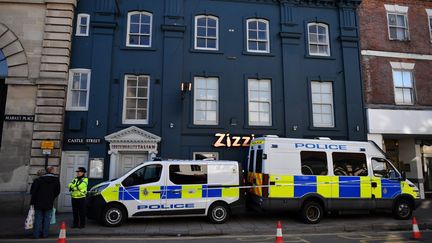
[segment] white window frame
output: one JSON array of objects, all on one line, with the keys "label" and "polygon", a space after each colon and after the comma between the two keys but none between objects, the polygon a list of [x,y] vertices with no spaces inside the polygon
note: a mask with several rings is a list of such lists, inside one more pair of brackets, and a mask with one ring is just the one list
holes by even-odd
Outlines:
[{"label": "white window frame", "polygon": [[[218,51],[219,49],[219,18],[215,16],[209,15],[197,15],[195,16],[194,36],[194,49],[199,50],[207,50]],[[198,25],[197,25],[199,17],[200,18],[207,18],[214,19],[216,22],[216,35],[215,39],[216,41],[216,47],[214,48],[203,47],[199,47],[197,46],[198,34],[197,36],[198,29]],[[214,39],[212,38],[208,38],[210,37],[206,36],[202,38],[209,39]],[[206,21],[206,30],[207,28],[207,19]]]},{"label": "white window frame", "polygon": [[[270,79],[255,79],[251,78],[247,80],[248,84],[247,83],[248,91],[248,125],[251,126],[272,126],[272,80]],[[270,97],[269,101],[253,100],[251,100],[250,93],[251,92],[249,84],[250,84],[250,81],[269,81],[270,85],[270,90],[268,90]],[[252,102],[259,103],[268,103],[269,107],[269,121],[268,123],[260,122],[251,122],[250,117],[250,103]],[[252,90],[255,91],[261,92],[263,90]],[[260,110],[257,112],[260,113]]]},{"label": "white window frame", "polygon": [[[320,128],[334,128],[335,126],[335,118],[334,99],[334,95],[333,82],[329,81],[319,81],[313,80],[310,85],[311,91],[310,89],[311,95],[311,102],[312,108],[311,106],[312,121],[313,127]],[[313,98],[314,93],[313,90],[313,84],[316,83],[326,83],[330,84],[331,90],[331,103],[322,103],[324,102],[318,103],[314,103]],[[316,123],[314,119],[314,114],[313,108],[314,104],[323,105],[330,105],[332,114],[331,112],[332,117],[331,124]],[[322,93],[323,92],[319,93],[321,95]],[[318,114],[322,114],[324,113],[320,113]]]},{"label": "white window frame", "polygon": [[[384,4],[385,10],[386,8],[387,22],[388,32],[389,40],[407,41],[410,40],[409,24],[408,17],[408,7],[404,6],[387,4]],[[391,37],[390,28],[389,14],[400,15],[404,15],[406,27],[405,29],[406,33],[406,39],[401,39],[393,38]],[[401,26],[393,26],[391,27],[401,28]]]},{"label": "white window frame", "polygon": [[426,9],[427,14],[428,18],[428,22],[430,37],[430,41],[432,44],[432,9]]},{"label": "white window frame", "polygon": [[[251,18],[246,21],[246,40],[247,50],[248,52],[259,53],[270,53],[270,31],[269,26],[270,24],[268,20],[259,18]],[[257,38],[258,39],[250,39],[249,34],[249,23],[252,22],[256,22],[254,21],[264,23],[266,26],[266,40],[264,41]],[[249,41],[260,42],[262,42],[266,43],[266,50],[262,51],[263,50],[251,50],[249,47]]]},{"label": "white window frame", "polygon": [[[125,124],[149,124],[149,119],[150,99],[150,86],[151,80],[149,75],[131,75],[129,74],[124,76],[123,93],[122,117],[122,123]],[[126,114],[127,108],[126,110],[127,101],[126,103],[127,97],[127,81],[128,77],[135,77],[133,78],[145,77],[148,79],[147,90],[147,113],[146,115],[147,119],[128,119],[126,118]]]},{"label": "white window frame", "polygon": [[210,154],[214,155],[215,159],[215,160],[219,160],[219,152],[193,152],[193,160],[196,160],[196,155],[201,154]]},{"label": "white window frame", "polygon": [[[69,72],[69,77],[67,94],[66,109],[68,111],[87,111],[88,109],[90,88],[91,76],[91,70],[89,69],[70,69]],[[86,106],[84,107],[76,107],[72,106],[72,95],[73,79],[74,73],[87,74],[87,87],[86,92],[87,90],[86,97]]]},{"label": "white window frame", "polygon": [[[89,14],[81,13],[77,15],[76,32],[76,36],[88,36],[89,34],[90,19],[90,15]],[[80,33],[80,27],[81,27],[84,26],[86,27],[86,33]],[[86,17],[87,19],[86,24],[84,25],[81,24],[81,21],[83,17]]]},{"label": "white window frame", "polygon": [[[329,25],[324,23],[315,22],[311,22],[307,24],[307,29],[308,47],[308,52],[310,56],[331,56],[330,38],[329,37],[330,33],[329,32]],[[311,42],[310,37],[310,33],[309,29],[311,25],[316,25],[318,29],[318,27],[324,27],[326,31],[326,42],[327,50],[328,54],[316,53],[311,52],[311,45],[315,45],[324,46],[324,44],[323,43],[315,42]]]},{"label": "white window frame", "polygon": [[[414,105],[415,103],[415,91],[414,72],[415,63],[392,62],[390,62],[390,63],[390,64],[392,68],[392,76],[394,92],[394,96],[395,104],[398,105]],[[394,78],[394,73],[395,71],[404,72],[410,72],[411,80],[411,103],[404,103],[396,102],[396,89],[398,88],[405,89],[410,87],[400,86],[396,86]]]},{"label": "white window frame", "polygon": [[[218,125],[219,123],[219,97],[220,85],[219,78],[217,77],[204,77],[198,76],[194,78],[194,82],[193,107],[193,121],[194,125]],[[196,104],[198,99],[197,98],[197,87],[196,83],[198,79],[206,79],[204,80],[211,79],[216,79],[218,85],[217,92],[216,107],[216,120],[214,121],[207,121],[209,120],[203,121],[198,121],[196,118]],[[205,100],[205,101],[209,101],[209,100]],[[213,100],[211,100],[211,101],[215,101]]]},{"label": "white window frame", "polygon": [[[149,12],[145,11],[130,11],[132,12],[128,12],[127,21],[127,25],[126,42],[126,46],[129,47],[150,47],[152,46],[153,28],[153,14]],[[149,16],[150,18],[149,39],[149,43],[148,45],[132,44],[129,43],[131,33],[130,32],[130,24],[131,16],[137,14],[143,14]],[[138,34],[139,35],[143,35],[145,34],[139,33]],[[135,34],[136,36],[136,33],[134,33]]]}]

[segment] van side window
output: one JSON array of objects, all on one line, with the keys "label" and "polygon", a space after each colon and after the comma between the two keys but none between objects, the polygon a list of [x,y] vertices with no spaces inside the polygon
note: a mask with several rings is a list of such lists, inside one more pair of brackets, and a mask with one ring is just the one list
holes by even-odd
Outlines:
[{"label": "van side window", "polygon": [[324,152],[319,152],[301,151],[300,155],[301,157],[301,166],[302,174],[305,175],[327,175],[328,173],[328,169],[326,153]]},{"label": "van side window", "polygon": [[374,176],[376,177],[380,177],[392,179],[399,179],[401,176],[387,160],[380,158],[372,158],[371,163],[372,161],[372,165]]},{"label": "van side window", "polygon": [[334,169],[334,175],[345,176],[367,176],[368,174],[367,168],[366,155],[362,153],[351,153],[337,152],[332,153]]},{"label": "van side window", "polygon": [[160,179],[161,174],[162,170],[162,165],[158,164],[154,164],[152,165],[148,165],[141,168],[131,174],[122,182],[123,186],[128,187],[132,186],[145,184],[149,183],[158,182]]},{"label": "van side window", "polygon": [[262,173],[263,154],[263,150],[262,149],[258,149],[257,152],[256,159],[255,172],[258,173]]},{"label": "van side window", "polygon": [[253,172],[253,169],[255,150],[251,149],[250,152],[249,159],[248,170],[249,172]]},{"label": "van side window", "polygon": [[207,180],[208,174],[207,169],[207,165],[189,164],[181,164],[179,165],[170,165],[169,168],[169,175],[170,181],[177,185],[198,184],[207,184]]}]

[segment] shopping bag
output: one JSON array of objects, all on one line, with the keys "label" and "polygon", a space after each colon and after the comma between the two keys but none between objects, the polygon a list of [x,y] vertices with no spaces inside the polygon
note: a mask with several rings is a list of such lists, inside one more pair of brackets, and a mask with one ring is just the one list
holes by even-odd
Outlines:
[{"label": "shopping bag", "polygon": [[53,208],[52,210],[52,214],[50,224],[52,225],[56,224],[56,208]]},{"label": "shopping bag", "polygon": [[33,205],[31,205],[26,219],[25,222],[25,228],[26,230],[31,229],[33,228],[35,213]]}]

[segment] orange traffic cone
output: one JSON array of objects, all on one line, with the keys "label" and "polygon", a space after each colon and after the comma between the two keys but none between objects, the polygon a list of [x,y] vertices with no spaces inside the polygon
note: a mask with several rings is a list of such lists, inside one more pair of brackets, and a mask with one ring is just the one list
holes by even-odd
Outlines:
[{"label": "orange traffic cone", "polygon": [[277,226],[277,230],[275,243],[283,243],[282,228],[281,223],[282,222],[278,221]]},{"label": "orange traffic cone", "polygon": [[412,235],[412,239],[418,240],[421,239],[421,233],[420,233],[418,225],[415,217],[414,216],[412,220],[413,230]]},{"label": "orange traffic cone", "polygon": [[61,225],[60,230],[58,241],[58,243],[66,243],[66,226],[64,220]]}]

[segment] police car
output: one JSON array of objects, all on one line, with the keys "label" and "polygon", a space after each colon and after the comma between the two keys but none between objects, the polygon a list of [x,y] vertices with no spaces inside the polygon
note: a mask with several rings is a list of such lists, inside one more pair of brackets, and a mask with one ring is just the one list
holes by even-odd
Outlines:
[{"label": "police car", "polygon": [[339,141],[327,139],[301,139],[279,138],[276,135],[254,139],[251,143],[248,159],[247,182],[251,188],[248,194],[248,202],[260,209],[266,210],[271,209],[300,211],[302,219],[307,223],[318,223],[326,211],[340,211],[390,209],[397,219],[407,219],[411,217],[413,211],[420,203],[419,190],[414,184],[405,178],[405,173],[400,173],[386,157],[383,151],[374,142]]},{"label": "police car", "polygon": [[224,223],[230,216],[231,207],[239,200],[239,187],[241,171],[238,161],[173,161],[156,161],[146,162],[133,169],[120,178],[94,186],[89,192],[87,204],[87,216],[91,219],[98,220],[106,226],[118,226],[127,218],[152,217],[175,216],[207,216],[214,223]]}]

